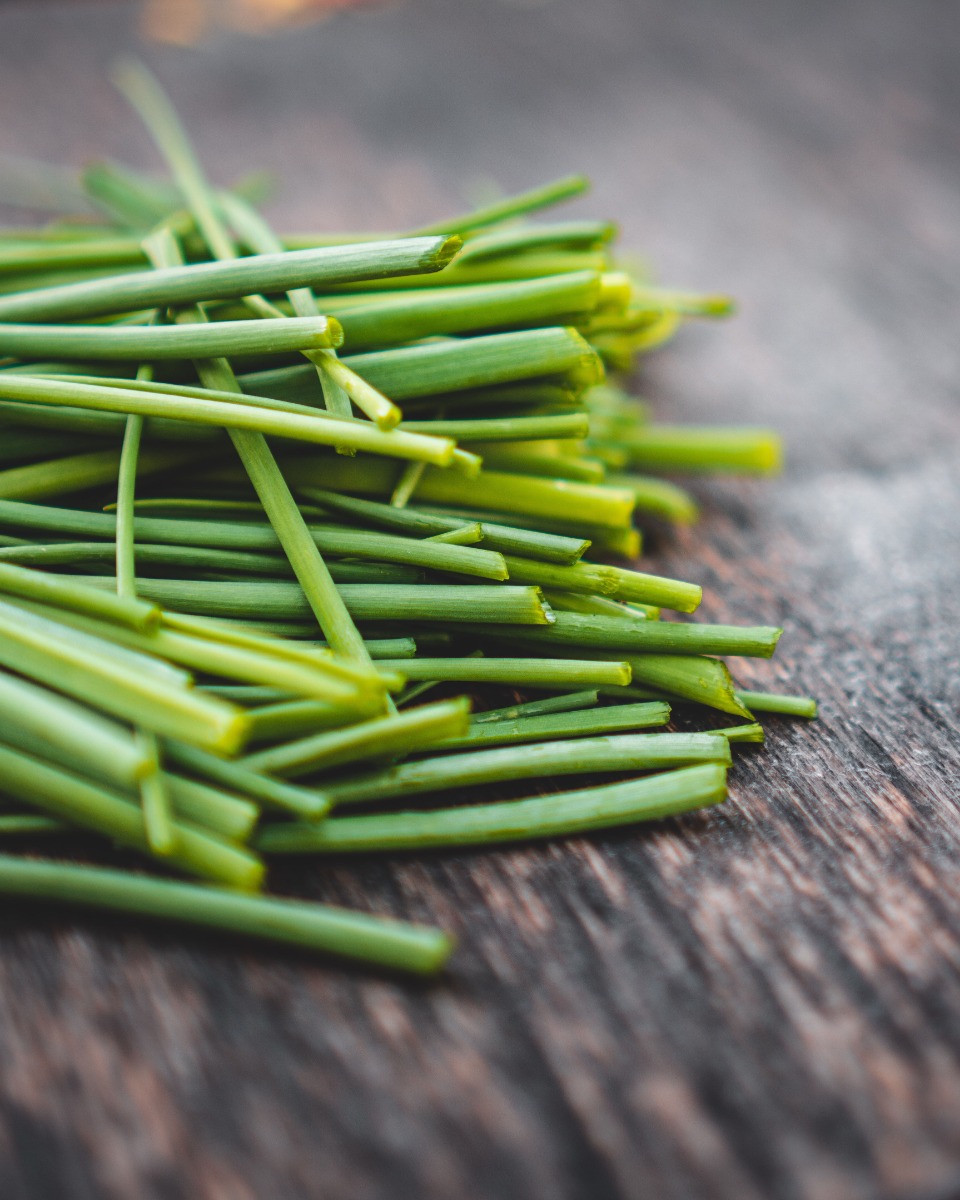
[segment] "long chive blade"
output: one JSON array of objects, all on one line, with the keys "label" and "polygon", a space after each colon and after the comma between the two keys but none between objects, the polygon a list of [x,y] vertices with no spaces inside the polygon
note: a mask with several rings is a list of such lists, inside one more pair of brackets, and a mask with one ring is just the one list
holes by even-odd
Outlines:
[{"label": "long chive blade", "polygon": [[459,737],[449,739],[439,748],[445,751],[603,735],[626,732],[665,725],[670,718],[670,706],[664,702],[653,701],[571,711],[472,724],[469,730]]},{"label": "long chive blade", "polygon": [[330,818],[317,828],[299,826],[266,828],[257,839],[261,849],[269,853],[332,853],[422,849],[456,845],[475,845],[556,837],[668,817],[722,802],[726,798],[725,766],[710,764],[684,768],[637,780],[530,799],[416,813],[380,814],[373,816]]},{"label": "long chive blade", "polygon": [[323,793],[337,809],[352,804],[393,801],[449,789],[480,786],[522,780],[599,773],[621,773],[671,769],[703,762],[731,763],[731,753],[727,738],[708,734],[646,734],[607,736],[511,746],[400,763],[387,769],[336,780],[323,787]]},{"label": "long chive blade", "polygon": [[438,930],[373,917],[332,907],[269,897],[254,897],[118,871],[56,862],[25,860],[5,855],[0,856],[0,892],[43,900],[85,905],[221,929],[235,933],[285,943],[420,974],[431,974],[441,969],[453,947],[452,939]]}]

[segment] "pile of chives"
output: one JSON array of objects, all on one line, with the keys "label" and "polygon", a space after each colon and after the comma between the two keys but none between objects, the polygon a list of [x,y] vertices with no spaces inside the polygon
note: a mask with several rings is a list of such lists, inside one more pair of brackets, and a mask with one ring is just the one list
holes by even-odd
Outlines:
[{"label": "pile of chives", "polygon": [[[585,179],[569,178],[434,226],[392,235],[277,235],[241,194],[210,185],[166,97],[143,67],[125,63],[116,80],[145,123],[170,173],[163,181],[108,162],[83,173],[90,209],[42,228],[0,230],[0,837],[30,855],[0,854],[0,892],[109,908],[216,927],[417,972],[440,970],[453,945],[443,931],[260,894],[270,855],[410,850],[551,837],[679,814],[724,800],[732,746],[764,740],[754,712],[815,716],[813,700],[737,689],[724,658],[772,656],[781,630],[668,620],[700,605],[697,583],[654,576],[629,565],[641,550],[636,515],[692,521],[696,502],[663,473],[776,470],[780,443],[770,430],[658,426],[616,380],[686,320],[727,314],[728,298],[667,290],[617,264],[609,222],[529,218],[586,190]],[[35,857],[36,840],[83,832],[133,850],[180,879]],[[694,705],[714,721],[708,733],[667,730]],[[485,800],[489,784],[516,787],[514,799]]]}]

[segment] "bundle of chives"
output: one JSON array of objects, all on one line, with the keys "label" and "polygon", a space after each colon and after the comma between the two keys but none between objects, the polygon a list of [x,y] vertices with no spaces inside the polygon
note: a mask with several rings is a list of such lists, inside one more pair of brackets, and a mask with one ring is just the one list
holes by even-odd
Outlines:
[{"label": "bundle of chives", "polygon": [[[82,184],[103,217],[0,239],[0,589],[0,789],[0,838],[92,832],[152,857],[161,868],[201,877],[206,886],[0,855],[0,892],[99,905],[265,936],[418,972],[440,969],[452,945],[444,934],[315,906],[239,894],[261,887],[264,854],[408,849],[555,836],[672,815],[723,800],[732,745],[764,740],[752,712],[815,716],[814,700],[737,689],[723,657],[772,655],[781,630],[661,620],[661,611],[694,612],[701,587],[604,560],[639,553],[635,512],[689,522],[698,512],[692,496],[657,472],[773,471],[780,444],[768,430],[661,427],[605,371],[627,366],[687,320],[726,315],[728,298],[664,289],[621,268],[608,221],[530,221],[531,215],[587,189],[577,175],[422,230],[385,237],[276,234],[240,192],[210,185],[167,99],[144,69],[128,63],[117,76],[171,169],[169,184],[110,163],[85,171]],[[468,806],[342,817],[336,810],[505,782],[601,773],[642,776],[579,791],[486,804],[475,790]],[[690,702],[744,721],[709,733],[657,732]],[[436,685],[469,685],[471,698],[420,699]]]}]

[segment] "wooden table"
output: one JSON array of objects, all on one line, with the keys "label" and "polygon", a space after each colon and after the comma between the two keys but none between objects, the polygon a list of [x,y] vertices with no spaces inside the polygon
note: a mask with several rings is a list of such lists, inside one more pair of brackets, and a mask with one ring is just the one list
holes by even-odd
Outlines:
[{"label": "wooden table", "polygon": [[[642,386],[666,420],[770,422],[785,433],[790,459],[780,480],[701,484],[704,517],[694,530],[653,536],[647,566],[706,584],[705,618],[786,625],[778,660],[739,678],[820,697],[823,719],[812,725],[770,720],[768,748],[741,756],[723,809],[655,828],[502,851],[287,867],[275,876],[278,889],[447,925],[462,942],[448,977],[426,987],[231,942],[103,920],[0,909],[0,1193],[2,1197],[388,1200],[690,1200],[945,1200],[960,1194],[960,850],[958,702],[960,543],[958,21],[952,6],[935,2],[669,4],[417,0],[257,42],[226,38],[200,49],[146,51],[192,124],[210,170],[223,181],[263,164],[286,178],[273,212],[287,227],[403,227],[456,210],[492,180],[512,190],[579,168],[595,177],[595,196],[578,210],[620,217],[626,246],[648,254],[669,282],[734,291],[742,312],[730,325],[691,327],[646,366]],[[0,9],[0,150],[72,162],[107,153],[153,163],[139,128],[103,78],[116,51],[136,44],[130,7],[6,5]]]}]

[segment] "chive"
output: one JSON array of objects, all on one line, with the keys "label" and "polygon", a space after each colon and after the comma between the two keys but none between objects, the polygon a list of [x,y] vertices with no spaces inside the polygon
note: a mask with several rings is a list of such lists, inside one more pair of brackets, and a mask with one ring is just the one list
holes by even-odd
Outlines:
[{"label": "chive", "polygon": [[408,660],[382,661],[377,665],[384,669],[396,668],[410,681],[441,680],[458,682],[514,684],[519,687],[558,687],[581,684],[614,685],[630,683],[630,667],[624,662],[601,662],[592,660],[513,658],[415,658]]},{"label": "chive", "polygon": [[475,545],[483,540],[482,527],[478,521],[463,527],[432,535],[424,540],[436,543],[455,545]]},{"label": "chive", "polygon": [[[26,837],[53,835],[73,834],[76,830],[70,825],[49,816],[18,815],[0,815],[0,837],[7,836],[28,836]],[[20,862],[24,860],[17,859],[12,861]]]},{"label": "chive", "polygon": [[[303,496],[337,512],[366,523],[404,531],[416,536],[425,536],[460,528],[463,521],[439,514],[395,508],[381,503],[313,487],[304,487],[298,490]],[[481,531],[485,547],[505,553],[520,553],[531,558],[568,564],[577,561],[590,544],[582,540],[533,532],[483,521]],[[4,508],[0,503],[0,521],[3,517]]]},{"label": "chive", "polygon": [[597,703],[599,694],[595,689],[550,697],[497,709],[486,710],[473,716],[471,722],[472,726],[496,722],[506,719],[516,719],[591,708]]},{"label": "chive", "polygon": [[165,857],[172,853],[176,845],[176,835],[165,777],[160,769],[158,743],[155,735],[149,730],[137,729],[134,736],[138,744],[153,757],[154,769],[146,773],[139,781],[139,792],[145,836],[149,850],[156,856]]},{"label": "chive", "polygon": [[148,632],[156,629],[159,625],[160,611],[157,605],[140,600],[107,594],[66,577],[54,576],[5,562],[0,562],[0,594],[24,598],[78,613],[85,614],[135,630]]},{"label": "chive", "polygon": [[226,761],[196,748],[179,742],[166,742],[165,747],[167,757],[172,761],[200,775],[268,806],[296,816],[305,821],[321,820],[329,810],[330,803],[318,793],[271,778],[240,763]]},{"label": "chive", "polygon": [[539,416],[411,421],[404,421],[402,428],[408,432],[451,437],[458,441],[505,442],[560,438],[581,438],[587,436],[589,421],[586,413],[561,413]]},{"label": "chive", "polygon": [[238,354],[280,354],[294,350],[322,348],[342,344],[342,330],[334,318],[290,318],[280,323],[267,320],[210,323],[194,328],[161,325],[132,327],[20,324],[0,324],[0,353],[11,354],[22,358],[56,356],[112,360],[164,360],[194,357],[232,356]]},{"label": "chive", "polygon": [[[39,499],[82,490],[115,481],[119,465],[119,452],[112,450],[73,455],[0,471],[0,499],[25,500]],[[148,451],[141,456],[140,469],[144,475],[181,465],[190,458],[178,450],[165,449]]]},{"label": "chive", "polygon": [[586,271],[540,279],[468,286],[452,289],[445,287],[379,298],[361,305],[341,304],[332,296],[324,305],[325,310],[342,325],[346,342],[351,352],[415,341],[426,337],[446,334],[475,333],[517,327],[554,325],[574,320],[578,314],[591,311],[596,306],[600,285],[599,275]]},{"label": "chive", "polygon": [[764,731],[761,725],[754,723],[723,728],[709,731],[713,734],[722,736],[732,743],[763,743],[765,739]]},{"label": "chive", "polygon": [[482,750],[404,763],[357,777],[347,777],[324,786],[324,795],[336,806],[393,800],[449,789],[520,780],[584,774],[660,770],[707,762],[731,763],[728,739],[708,734],[678,734],[668,733],[594,737]]},{"label": "chive", "polygon": [[0,272],[68,269],[74,267],[127,265],[133,263],[142,263],[144,256],[136,239],[107,237],[70,244],[60,243],[41,243],[14,245],[8,244],[0,247]]},{"label": "chive", "polygon": [[248,257],[224,262],[209,262],[120,275],[0,296],[0,321],[76,320],[105,314],[184,306],[200,302],[244,296],[253,293],[286,291],[295,288],[442,270],[459,248],[459,239],[447,237],[425,237]]},{"label": "chive", "polygon": [[592,221],[568,221],[523,226],[482,233],[467,240],[458,258],[458,263],[473,262],[533,250],[549,249],[574,250],[599,250],[616,235],[616,227],[612,222]]},{"label": "chive", "polygon": [[[344,669],[334,660],[315,654],[305,661],[298,661],[280,644],[280,654],[267,653],[265,642],[257,647],[234,645],[165,628],[148,635],[118,629],[113,636],[119,644],[144,653],[154,653],[171,662],[212,674],[282,687],[296,694],[337,702],[349,708],[361,705],[365,696],[383,689],[377,676],[358,675],[353,671],[344,679]],[[102,624],[76,614],[65,614],[63,620],[71,629],[102,637],[107,631]],[[154,581],[144,580],[140,585],[147,590]]]},{"label": "chive", "polygon": [[660,609],[654,606],[633,604],[614,600],[607,597],[547,588],[543,591],[552,608],[560,611],[609,617],[621,622],[626,622],[632,625],[650,620],[660,620]]},{"label": "chive", "polygon": [[[510,383],[552,375],[564,376],[588,385],[598,381],[603,371],[593,350],[575,330],[557,327],[486,335],[345,356],[343,361],[369,383],[397,401],[444,392],[453,392],[501,383]],[[297,366],[253,373],[238,377],[244,392],[296,400],[312,382],[312,369]]]},{"label": "chive", "polygon": [[[744,627],[721,625],[704,625],[645,620],[629,622],[620,618],[570,612],[556,612],[552,625],[542,630],[525,630],[520,634],[509,635],[514,641],[519,636],[534,649],[538,646],[586,647],[635,654],[711,655],[735,655],[768,658],[773,654],[782,631],[775,627]],[[511,579],[517,577],[511,565]]]},{"label": "chive", "polygon": [[0,713],[4,740],[17,746],[20,734],[42,739],[77,765],[77,770],[106,769],[110,780],[124,787],[132,787],[154,767],[155,761],[149,747],[136,743],[127,729],[73,701],[19,678],[0,671]]},{"label": "chive", "polygon": [[0,892],[163,918],[301,946],[309,950],[330,953],[419,974],[432,974],[441,969],[454,946],[450,938],[439,931],[420,926],[381,919],[327,906],[303,903],[271,897],[255,897],[117,871],[56,862],[30,861],[0,855]]},{"label": "chive", "polygon": [[631,465],[645,470],[773,473],[780,469],[782,454],[779,436],[768,429],[732,429],[724,427],[692,427],[655,425],[645,427],[627,437],[617,437],[617,445],[627,451]]},{"label": "chive", "polygon": [[[547,624],[549,617],[538,588],[505,586],[494,588],[488,586],[386,585],[344,584],[336,589],[354,620],[486,622],[524,624]],[[243,581],[217,582],[165,579],[142,579],[140,585],[142,594],[172,608],[203,615],[230,617],[244,615],[281,619],[298,619],[310,614],[310,608],[297,585],[283,581]]]},{"label": "chive", "polygon": [[[428,468],[417,488],[418,502],[506,513],[518,516],[565,520],[568,515],[571,522],[615,529],[628,525],[633,509],[633,496],[626,490],[484,470],[477,479],[466,479],[448,472]],[[321,480],[326,487],[382,496],[390,493],[395,483],[396,469],[392,464],[371,459],[349,464],[312,460],[290,461],[286,467],[288,477],[296,489],[314,489]]]},{"label": "chive", "polygon": [[646,654],[639,657],[629,657],[634,683],[651,686],[672,696],[697,702],[751,720],[750,712],[734,693],[729,673],[723,663],[709,657],[697,656],[686,657]]},{"label": "chive", "polygon": [[[149,850],[139,806],[119,795],[64,771],[49,766],[0,744],[0,767],[3,791],[17,799],[37,806],[59,818],[94,830],[126,846],[143,851]],[[259,889],[263,874],[263,865],[252,853],[218,839],[191,823],[180,820],[174,823],[175,843],[164,861],[185,871],[219,881],[229,886],[248,890]]]},{"label": "chive", "polygon": [[[106,642],[83,640],[72,630],[66,631],[52,621],[0,602],[0,663],[32,679],[44,683],[118,717],[182,740],[228,753],[237,751],[246,734],[247,720],[239,710],[213,698],[201,696],[185,688],[177,688],[131,666],[113,654],[105,653]],[[98,650],[88,648],[99,642]]]},{"label": "chive", "polygon": [[587,709],[501,720],[484,724],[475,723],[462,737],[448,739],[439,750],[469,749],[486,746],[515,744],[617,733],[664,725],[670,719],[670,705],[660,702],[644,702],[636,704],[621,704],[609,707]]},{"label": "chive", "polygon": [[[306,733],[342,728],[353,723],[354,714],[345,712],[342,707],[328,703],[312,701],[293,700],[272,703],[250,710],[248,714],[251,729],[249,741],[253,743],[270,742],[285,738],[298,737]],[[379,706],[376,711],[368,712],[369,718],[380,714]]]},{"label": "chive", "polygon": [[[222,572],[280,577],[292,575],[292,568],[286,558],[238,551],[218,550],[206,547],[149,545],[141,543],[137,547],[138,560],[142,565],[183,568],[192,568],[199,573]],[[115,550],[111,544],[94,542],[67,542],[0,548],[0,562],[11,562],[40,567],[94,563],[109,564],[115,560]],[[416,583],[421,576],[415,569],[379,563],[330,561],[328,565],[332,578],[338,583]],[[305,626],[302,631],[305,636],[314,631],[315,627]]]},{"label": "chive", "polygon": [[353,852],[418,849],[455,845],[476,845],[574,834],[647,820],[661,819],[720,802],[726,797],[725,766],[710,763],[667,772],[646,778],[525,800],[502,802],[420,813],[403,813],[329,819],[317,827],[299,825],[266,827],[259,835],[258,845],[268,853]]},{"label": "chive", "polygon": [[416,236],[435,231],[465,233],[539,210],[578,196],[589,190],[589,181],[583,175],[572,175],[455,218],[426,227],[411,236]]},{"label": "chive", "polygon": [[746,691],[738,689],[735,694],[738,700],[752,711],[774,713],[815,719],[818,714],[817,700],[808,697]]},{"label": "chive", "polygon": [[[702,599],[702,589],[697,585],[611,566],[583,563],[567,566],[553,566],[512,556],[505,556],[511,580],[520,583],[532,582],[534,576],[539,584],[572,592],[599,593],[613,599],[636,602],[674,609],[681,612],[693,612]],[[578,631],[591,628],[597,623],[602,628],[603,617],[594,618],[570,613],[563,616],[563,628]],[[694,628],[676,626],[670,628]]]},{"label": "chive", "polygon": [[697,503],[688,493],[676,485],[659,479],[609,472],[606,477],[609,486],[628,488],[632,491],[637,509],[679,524],[689,524],[695,522],[699,514]]},{"label": "chive", "polygon": [[423,707],[357,724],[346,729],[321,733],[298,741],[290,742],[247,756],[241,763],[249,769],[263,773],[295,776],[320,770],[327,770],[361,760],[409,753],[463,733],[469,726],[469,701],[461,699]]},{"label": "chive", "polygon": [[[332,446],[340,443],[394,457],[427,461],[443,466],[450,465],[455,447],[450,439],[405,432],[401,430],[385,433],[363,422],[344,422],[327,417],[275,410],[241,402],[236,404],[200,399],[194,396],[176,396],[129,388],[111,387],[24,376],[0,376],[0,396],[40,404],[65,404],[75,407],[148,416],[168,417],[228,428],[231,432],[252,431]],[[0,488],[5,473],[0,472]]]}]

